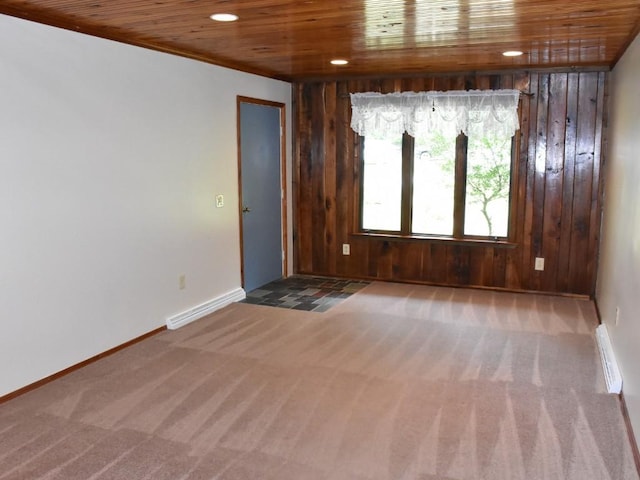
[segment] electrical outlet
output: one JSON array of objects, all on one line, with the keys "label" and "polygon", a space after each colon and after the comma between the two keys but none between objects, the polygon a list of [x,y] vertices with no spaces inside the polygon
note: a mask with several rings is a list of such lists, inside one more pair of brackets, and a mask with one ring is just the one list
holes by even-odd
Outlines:
[{"label": "electrical outlet", "polygon": [[186,276],[185,274],[181,274],[178,278],[178,285],[180,290],[182,290],[186,288]]},{"label": "electrical outlet", "polygon": [[343,244],[342,247],[342,254],[345,255],[350,255],[350,244]]},{"label": "electrical outlet", "polygon": [[534,267],[536,271],[543,271],[544,269],[544,258],[540,257],[536,257],[535,260],[535,265]]},{"label": "electrical outlet", "polygon": [[218,194],[215,198],[217,208],[222,208],[224,205],[224,197],[222,194]]}]

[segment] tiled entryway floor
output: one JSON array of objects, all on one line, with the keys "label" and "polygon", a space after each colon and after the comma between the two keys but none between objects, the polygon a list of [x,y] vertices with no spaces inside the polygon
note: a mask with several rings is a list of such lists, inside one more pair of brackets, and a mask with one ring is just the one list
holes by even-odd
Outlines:
[{"label": "tiled entryway floor", "polygon": [[271,306],[299,310],[319,312],[323,312],[347,298],[370,283],[366,281],[297,275],[271,282],[248,293],[243,303]]}]

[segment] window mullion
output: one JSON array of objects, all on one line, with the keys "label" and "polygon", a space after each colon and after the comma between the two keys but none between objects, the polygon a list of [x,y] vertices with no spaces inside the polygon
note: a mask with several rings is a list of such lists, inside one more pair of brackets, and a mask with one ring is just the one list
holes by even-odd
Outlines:
[{"label": "window mullion", "polygon": [[454,238],[462,238],[464,234],[466,188],[467,152],[467,137],[461,133],[456,140],[455,176],[454,197],[454,211],[453,234]]},{"label": "window mullion", "polygon": [[401,225],[401,234],[408,236],[411,232],[412,202],[413,194],[413,168],[414,146],[414,138],[404,132],[402,143],[402,174]]}]

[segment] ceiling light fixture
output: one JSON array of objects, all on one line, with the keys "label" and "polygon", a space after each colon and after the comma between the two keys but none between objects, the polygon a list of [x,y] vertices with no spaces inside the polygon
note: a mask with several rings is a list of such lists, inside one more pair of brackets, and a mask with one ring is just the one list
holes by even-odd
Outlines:
[{"label": "ceiling light fixture", "polygon": [[330,61],[330,63],[334,65],[347,65],[349,62],[347,60],[341,59],[335,59]]},{"label": "ceiling light fixture", "polygon": [[507,57],[513,57],[520,56],[524,53],[521,51],[514,50],[512,51],[507,51],[503,52],[503,55]]},{"label": "ceiling light fixture", "polygon": [[210,16],[211,19],[215,21],[224,22],[232,22],[238,20],[238,16],[234,14],[224,13],[218,13]]}]

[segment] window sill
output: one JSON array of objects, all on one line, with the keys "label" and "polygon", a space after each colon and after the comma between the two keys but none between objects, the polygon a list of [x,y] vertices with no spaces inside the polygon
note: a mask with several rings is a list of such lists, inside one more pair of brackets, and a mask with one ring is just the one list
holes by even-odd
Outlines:
[{"label": "window sill", "polygon": [[394,241],[423,242],[462,246],[469,246],[505,248],[515,248],[517,244],[507,240],[501,240],[479,239],[473,238],[459,239],[443,237],[416,235],[404,235],[392,233],[366,232],[357,232],[349,234],[352,237],[364,237]]}]

